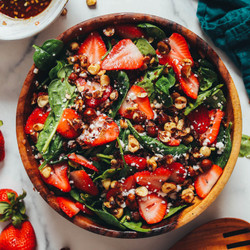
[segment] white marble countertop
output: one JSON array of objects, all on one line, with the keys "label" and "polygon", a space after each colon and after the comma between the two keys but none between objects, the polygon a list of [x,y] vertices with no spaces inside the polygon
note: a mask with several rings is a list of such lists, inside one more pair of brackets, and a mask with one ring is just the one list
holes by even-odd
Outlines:
[{"label": "white marble countertop", "polygon": [[[12,188],[21,193],[23,187],[27,192],[26,205],[27,211],[36,233],[39,250],[49,249],[54,250],[69,246],[71,250],[89,249],[110,250],[118,249],[122,250],[127,249],[145,250],[150,249],[166,249],[191,230],[204,223],[217,218],[228,217],[240,218],[250,222],[250,187],[249,183],[250,169],[250,160],[239,158],[231,177],[223,191],[212,205],[196,219],[181,228],[169,233],[145,239],[120,239],[110,238],[94,234],[78,227],[68,221],[58,214],[33,190],[33,186],[24,169],[19,154],[16,139],[16,109],[18,98],[23,82],[32,63],[32,44],[40,44],[47,39],[55,37],[68,28],[80,22],[93,17],[105,14],[121,12],[137,12],[157,15],[175,21],[188,28],[204,39],[215,49],[226,65],[236,85],[240,97],[243,117],[243,133],[250,135],[250,107],[240,72],[226,55],[220,49],[216,48],[209,38],[204,34],[200,27],[196,16],[197,0],[121,0],[99,0],[95,9],[88,9],[85,0],[70,0],[67,5],[68,13],[65,17],[60,16],[51,26],[36,36],[18,41],[0,41],[0,119],[4,121],[4,125],[1,129],[5,137],[6,145],[6,158],[0,165],[0,188]],[[6,224],[0,223],[0,231]]]}]

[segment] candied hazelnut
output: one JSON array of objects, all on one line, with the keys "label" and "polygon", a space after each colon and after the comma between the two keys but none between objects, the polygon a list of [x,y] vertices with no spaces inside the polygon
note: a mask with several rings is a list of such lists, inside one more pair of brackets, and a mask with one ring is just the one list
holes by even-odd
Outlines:
[{"label": "candied hazelnut", "polygon": [[152,168],[153,172],[157,167],[156,157],[154,156],[152,157],[151,158],[147,160],[147,166],[148,168]]},{"label": "candied hazelnut", "polygon": [[209,157],[211,154],[211,149],[210,148],[206,146],[202,146],[200,149],[200,154],[204,157]]},{"label": "candied hazelnut", "polygon": [[162,186],[161,188],[162,192],[167,194],[171,192],[176,191],[177,187],[176,184],[172,183],[165,182]]},{"label": "candied hazelnut", "polygon": [[40,172],[43,176],[45,178],[49,178],[51,174],[52,169],[50,168],[52,167],[46,166],[41,170],[40,171]]},{"label": "candied hazelnut", "polygon": [[203,171],[207,171],[210,170],[213,164],[211,160],[207,159],[203,159],[200,165],[200,167],[201,167]]},{"label": "candied hazelnut", "polygon": [[140,146],[139,142],[137,140],[133,135],[129,135],[128,138],[128,150],[133,153],[134,153],[139,150]]},{"label": "candied hazelnut", "polygon": [[88,72],[93,75],[97,75],[100,70],[100,64],[96,63],[97,64],[92,64],[88,66]]},{"label": "candied hazelnut", "polygon": [[175,99],[175,103],[174,106],[179,110],[181,110],[185,108],[187,104],[187,100],[184,96],[180,96]]},{"label": "candied hazelnut", "polygon": [[76,42],[72,42],[70,45],[70,49],[73,51],[80,49],[79,48],[79,44]]},{"label": "candied hazelnut", "polygon": [[157,48],[161,54],[165,55],[169,53],[171,49],[169,42],[169,41],[167,38],[157,43]]},{"label": "candied hazelnut", "polygon": [[190,188],[186,188],[188,189],[183,190],[181,196],[182,200],[183,200],[187,203],[192,203],[192,202],[194,199],[194,193],[192,189]]},{"label": "candied hazelnut", "polygon": [[114,27],[109,27],[111,26],[108,27],[103,29],[103,32],[105,36],[110,37],[114,35],[115,34],[115,30]]},{"label": "candied hazelnut", "polygon": [[86,0],[87,5],[90,7],[95,6],[97,2],[97,0]]},{"label": "candied hazelnut", "polygon": [[102,186],[103,186],[105,190],[109,190],[111,182],[111,179],[109,178],[105,179],[103,179],[102,182]]},{"label": "candied hazelnut", "polygon": [[39,97],[38,95],[37,102],[38,106],[41,108],[45,107],[49,102],[49,96],[47,95],[40,95]]},{"label": "candied hazelnut", "polygon": [[100,76],[100,82],[101,86],[107,87],[106,86],[110,85],[110,79],[108,75],[103,74],[103,75]]},{"label": "candied hazelnut", "polygon": [[146,197],[148,194],[148,190],[145,186],[141,186],[137,188],[136,187],[135,193],[137,196],[142,197]]},{"label": "candied hazelnut", "polygon": [[172,122],[168,122],[164,124],[164,130],[167,131],[172,132],[170,133],[174,132],[175,128],[176,130],[176,123]]},{"label": "candied hazelnut", "polygon": [[126,121],[122,119],[121,118],[120,123],[121,128],[126,129],[128,128],[128,125]]},{"label": "candied hazelnut", "polygon": [[168,131],[159,131],[158,135],[161,142],[162,141],[164,143],[166,143],[170,141],[171,139],[171,133]]},{"label": "candied hazelnut", "polygon": [[89,122],[93,121],[97,116],[96,111],[92,108],[86,108],[83,113],[83,117],[84,121]]}]

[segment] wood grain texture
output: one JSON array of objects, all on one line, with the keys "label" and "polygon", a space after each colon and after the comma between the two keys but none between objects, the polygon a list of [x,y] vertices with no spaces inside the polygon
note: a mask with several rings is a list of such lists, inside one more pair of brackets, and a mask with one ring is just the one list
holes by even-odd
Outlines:
[{"label": "wood grain texture", "polygon": [[[173,246],[168,250],[179,250],[183,249],[188,250],[226,250],[228,245],[240,242],[246,241],[250,241],[250,226],[248,222],[242,220],[231,218],[224,218],[222,219],[217,219],[213,221],[207,223],[195,229],[187,235],[185,236]],[[223,234],[245,229],[249,231],[249,232],[241,234],[228,237],[224,237]],[[250,242],[249,245],[244,247],[236,248],[238,249],[245,250],[250,249]]]},{"label": "wood grain texture", "polygon": [[182,212],[170,218],[150,227],[153,231],[146,233],[140,233],[129,231],[124,232],[113,229],[106,226],[96,224],[88,218],[78,215],[73,219],[70,219],[60,210],[53,193],[47,187],[39,175],[37,162],[32,154],[31,146],[28,141],[24,129],[25,123],[31,111],[31,107],[30,102],[34,88],[35,73],[33,73],[34,65],[31,68],[24,83],[19,99],[17,108],[16,121],[17,140],[21,157],[25,168],[29,177],[37,190],[48,203],[53,208],[66,218],[81,227],[93,232],[108,236],[128,238],[135,238],[152,236],[173,230],[182,226],[195,218],[205,210],[216,198],[222,190],[227,182],[232,172],[238,157],[240,146],[242,130],[242,123],[240,103],[236,89],[231,77],[222,61],[209,45],[194,33],[180,25],[172,21],[155,16],[143,14],[124,13],[112,14],[99,17],[88,20],[74,26],[57,37],[65,43],[75,39],[79,36],[85,36],[92,31],[109,25],[127,23],[149,22],[159,26],[166,32],[167,36],[174,32],[177,32],[183,35],[191,46],[193,48],[215,65],[222,80],[226,84],[227,98],[227,111],[228,123],[230,120],[233,124],[232,135],[232,153],[220,179],[211,191],[207,197],[203,200],[196,198],[194,204],[186,209]]}]

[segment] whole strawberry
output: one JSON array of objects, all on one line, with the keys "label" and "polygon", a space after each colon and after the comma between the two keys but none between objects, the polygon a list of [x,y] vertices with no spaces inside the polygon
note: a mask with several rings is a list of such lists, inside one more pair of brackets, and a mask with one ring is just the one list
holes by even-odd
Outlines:
[{"label": "whole strawberry", "polygon": [[28,250],[32,250],[36,248],[36,238],[34,230],[30,222],[26,220],[26,221],[22,222],[20,226],[16,227],[13,225],[11,223],[4,228],[0,235],[0,250]]},{"label": "whole strawberry", "polygon": [[27,219],[29,219],[25,213],[26,212],[24,202],[23,200],[26,195],[26,191],[23,191],[23,194],[18,196],[14,190],[10,189],[0,189],[0,221],[6,221],[11,220],[12,222],[4,228],[0,235],[0,250],[15,250],[13,249],[22,250],[32,250],[36,248],[36,238],[34,230],[31,224]]},{"label": "whole strawberry", "polygon": [[[0,162],[4,160],[5,156],[5,152],[4,145],[5,143],[3,135],[0,129]],[[0,119],[0,125],[1,127],[3,123]]]}]

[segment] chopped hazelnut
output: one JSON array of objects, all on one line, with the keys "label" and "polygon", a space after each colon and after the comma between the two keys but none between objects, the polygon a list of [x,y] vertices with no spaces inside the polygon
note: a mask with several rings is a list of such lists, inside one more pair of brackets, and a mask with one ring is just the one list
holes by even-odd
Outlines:
[{"label": "chopped hazelnut", "polygon": [[46,166],[41,170],[40,171],[40,172],[43,176],[45,178],[49,178],[50,174],[51,176],[51,171],[52,171],[51,167],[47,166]]},{"label": "chopped hazelnut", "polygon": [[184,125],[184,119],[180,119],[177,124],[177,128],[178,130],[182,130]]},{"label": "chopped hazelnut", "polygon": [[152,168],[153,172],[157,167],[156,157],[154,156],[152,157],[151,158],[147,160],[147,164],[148,168]]},{"label": "chopped hazelnut", "polygon": [[121,128],[126,129],[128,128],[128,125],[125,120],[121,119],[120,122],[120,124]]},{"label": "chopped hazelnut", "polygon": [[137,140],[133,135],[129,135],[128,138],[128,150],[133,153],[134,153],[139,150],[140,146],[139,142]]},{"label": "chopped hazelnut", "polygon": [[113,90],[112,93],[111,93],[109,98],[111,98],[109,99],[113,101],[117,100],[118,96],[118,91],[117,90]]},{"label": "chopped hazelnut", "polygon": [[40,123],[37,123],[33,125],[33,127],[34,131],[38,132],[42,130],[44,128],[44,124]]},{"label": "chopped hazelnut", "polygon": [[118,182],[115,180],[113,180],[110,185],[110,188],[115,188],[116,187]]},{"label": "chopped hazelnut", "polygon": [[102,76],[101,74],[100,81],[101,86],[107,87],[106,86],[110,85],[110,79],[108,75],[103,74]]},{"label": "chopped hazelnut", "polygon": [[111,182],[111,179],[109,178],[102,180],[102,186],[106,189],[104,190],[109,190]]},{"label": "chopped hazelnut", "polygon": [[167,194],[171,192],[176,191],[177,187],[176,184],[172,183],[165,182],[162,186],[161,188],[162,192]]},{"label": "chopped hazelnut", "polygon": [[136,187],[135,194],[140,197],[144,197],[148,195],[148,190],[145,186],[141,186],[137,188]]},{"label": "chopped hazelnut", "polygon": [[168,131],[159,131],[159,133],[158,133],[160,141],[163,141],[161,142],[166,143],[170,141],[171,139],[171,133]]},{"label": "chopped hazelnut", "polygon": [[172,122],[166,122],[164,125],[164,130],[167,131],[172,132],[170,133],[174,132],[175,128],[176,130],[176,123]]},{"label": "chopped hazelnut", "polygon": [[157,49],[158,49],[160,53],[164,55],[169,53],[171,49],[168,39],[164,39],[166,40],[163,40],[157,43]]},{"label": "chopped hazelnut", "polygon": [[179,96],[181,97],[177,97],[175,100],[175,104],[173,105],[179,110],[181,110],[185,108],[187,104],[187,99],[183,96]]},{"label": "chopped hazelnut", "polygon": [[90,6],[95,6],[97,2],[97,0],[86,0],[87,5]]},{"label": "chopped hazelnut", "polygon": [[188,189],[183,190],[181,196],[182,200],[183,200],[187,203],[192,203],[192,202],[194,199],[194,193],[192,189],[190,188],[186,188]]},{"label": "chopped hazelnut", "polygon": [[119,207],[120,208],[114,209],[113,214],[117,219],[120,219],[122,216],[124,212],[123,208]]},{"label": "chopped hazelnut", "polygon": [[70,49],[73,51],[75,51],[79,49],[79,44],[76,42],[72,42],[70,45]]},{"label": "chopped hazelnut", "polygon": [[93,75],[97,75],[100,70],[100,64],[96,63],[98,64],[91,64],[88,68],[88,72]]},{"label": "chopped hazelnut", "polygon": [[114,35],[115,34],[115,30],[114,27],[109,27],[111,26],[108,27],[104,29],[103,30],[104,35],[108,37],[110,37]]},{"label": "chopped hazelnut", "polygon": [[40,95],[37,99],[37,103],[40,108],[42,108],[46,106],[49,102],[49,96],[47,95]]},{"label": "chopped hazelnut", "polygon": [[211,154],[211,149],[209,147],[205,146],[204,146],[200,148],[200,154],[204,157],[209,157]]}]

